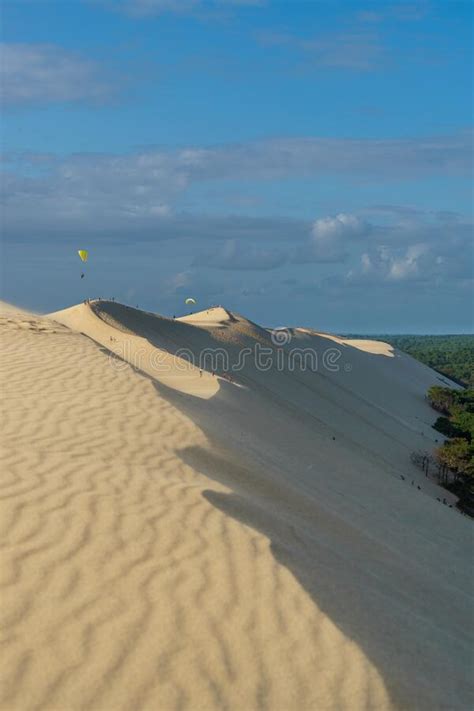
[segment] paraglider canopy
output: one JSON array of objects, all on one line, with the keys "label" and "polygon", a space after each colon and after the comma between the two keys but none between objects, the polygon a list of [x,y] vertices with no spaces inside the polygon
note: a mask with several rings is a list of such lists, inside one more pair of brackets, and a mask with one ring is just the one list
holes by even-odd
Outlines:
[{"label": "paraglider canopy", "polygon": [[196,300],[194,299],[195,298],[189,297],[185,299],[185,303],[188,304],[196,304]]},{"label": "paraglider canopy", "polygon": [[86,250],[78,250],[78,254],[80,258],[83,262],[87,262],[88,256],[88,251]]}]

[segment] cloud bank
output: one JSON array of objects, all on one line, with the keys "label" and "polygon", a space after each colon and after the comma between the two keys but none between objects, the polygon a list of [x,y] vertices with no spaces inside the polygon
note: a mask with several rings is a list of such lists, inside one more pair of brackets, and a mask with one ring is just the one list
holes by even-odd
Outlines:
[{"label": "cloud bank", "polygon": [[[470,175],[472,168],[472,140],[470,131],[445,136],[407,139],[371,139],[285,138],[207,147],[189,147],[166,150],[150,148],[127,154],[73,154],[65,157],[27,153],[4,155],[3,163],[2,197],[7,225],[24,224],[29,220],[43,226],[73,222],[115,228],[120,221],[138,228],[179,208],[184,195],[190,187],[225,181],[276,181],[291,178],[321,178],[331,176],[343,176],[349,179],[419,180],[439,176],[463,177]],[[315,253],[325,251],[324,236],[330,230],[351,230],[355,226],[341,221],[316,225],[313,235]]]},{"label": "cloud bank", "polygon": [[[387,204],[368,205],[356,211],[323,212],[315,207],[312,219],[218,213],[209,198],[199,199],[192,213],[182,210],[189,189],[231,181],[249,182],[254,193],[265,182],[304,176],[323,177],[329,174],[377,179],[384,174],[412,181],[440,175],[464,176],[470,168],[469,133],[463,132],[451,136],[398,140],[277,139],[229,145],[186,147],[166,150],[150,147],[128,154],[75,154],[64,156],[34,153],[4,154],[2,188],[4,244],[12,251],[16,244],[38,261],[60,249],[66,263],[84,239],[107,265],[112,260],[121,266],[110,270],[111,292],[119,296],[116,273],[129,285],[130,259],[140,264],[140,280],[173,311],[185,291],[200,294],[205,301],[226,303],[244,311],[247,303],[281,300],[285,305],[299,299],[310,305],[312,296],[342,313],[350,293],[350,307],[359,300],[368,310],[376,307],[376,291],[391,293],[394,300],[413,298],[414,303],[446,292],[457,310],[459,299],[465,302],[472,285],[472,223],[454,212]],[[8,277],[21,284],[21,265],[18,274]],[[417,308],[429,309],[430,300]],[[33,278],[39,279],[38,272],[32,269]]]},{"label": "cloud bank", "polygon": [[0,81],[1,99],[4,106],[17,106],[84,101],[98,103],[110,98],[114,92],[113,84],[100,64],[56,45],[45,44],[0,43]]}]

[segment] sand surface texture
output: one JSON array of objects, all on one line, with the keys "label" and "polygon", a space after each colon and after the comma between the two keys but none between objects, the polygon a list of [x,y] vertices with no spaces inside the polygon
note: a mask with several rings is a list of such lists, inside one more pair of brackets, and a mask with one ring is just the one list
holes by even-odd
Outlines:
[{"label": "sand surface texture", "polygon": [[[431,449],[440,436],[430,427],[436,416],[423,399],[428,386],[440,383],[440,375],[384,344],[346,340],[303,329],[285,331],[278,346],[268,331],[220,307],[174,321],[111,302],[91,302],[43,317],[5,306],[0,311],[2,423],[1,480],[1,710],[196,711],[319,711],[342,709],[461,710],[471,708],[472,590],[470,563],[472,522],[436,499],[449,494],[410,465],[413,449]],[[318,370],[298,368],[293,359],[295,349],[309,349],[318,355]],[[269,368],[255,361],[260,348],[271,354]],[[217,348],[222,361],[210,361]]]}]

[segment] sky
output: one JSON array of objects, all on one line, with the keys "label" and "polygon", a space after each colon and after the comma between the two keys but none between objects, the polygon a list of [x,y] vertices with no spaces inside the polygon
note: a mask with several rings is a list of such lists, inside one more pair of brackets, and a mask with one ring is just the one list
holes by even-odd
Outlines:
[{"label": "sky", "polygon": [[[265,326],[304,326],[337,333],[460,333],[473,331],[473,212],[472,208],[473,124],[472,3],[453,0],[407,2],[342,0],[3,0],[0,85],[3,110],[0,129],[2,144],[1,298],[41,312],[57,310],[97,295],[170,316],[186,313],[184,298],[194,296],[200,309],[219,303]],[[84,271],[76,250],[90,250]]]}]

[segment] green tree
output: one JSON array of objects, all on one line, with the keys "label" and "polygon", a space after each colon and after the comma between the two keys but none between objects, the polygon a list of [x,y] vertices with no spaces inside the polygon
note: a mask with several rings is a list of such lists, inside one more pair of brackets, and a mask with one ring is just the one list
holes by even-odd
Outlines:
[{"label": "green tree", "polygon": [[460,438],[454,438],[444,443],[437,451],[437,458],[441,465],[445,465],[458,476],[469,477],[474,477],[474,446],[469,443],[466,439]]}]

